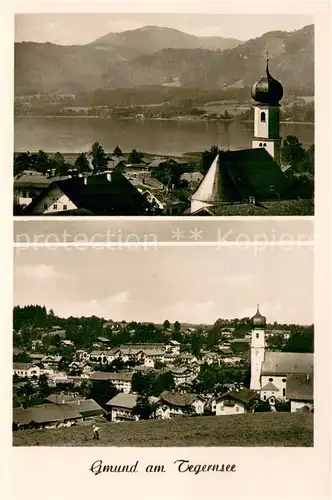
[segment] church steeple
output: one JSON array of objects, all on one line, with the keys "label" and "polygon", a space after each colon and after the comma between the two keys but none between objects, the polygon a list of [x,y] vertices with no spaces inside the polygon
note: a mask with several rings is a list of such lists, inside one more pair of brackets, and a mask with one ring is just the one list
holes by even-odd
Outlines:
[{"label": "church steeple", "polygon": [[260,382],[261,370],[264,359],[265,353],[265,335],[266,317],[262,316],[259,310],[259,305],[257,305],[257,310],[255,315],[251,319],[252,328],[251,337],[251,370],[250,389],[255,390],[260,390]]},{"label": "church steeple", "polygon": [[281,142],[279,130],[279,112],[280,102],[283,96],[283,88],[281,83],[271,76],[269,65],[269,58],[267,52],[265,75],[252,86],[251,95],[254,101],[254,135],[252,143],[252,148],[264,147],[275,160],[280,164],[280,150]]}]

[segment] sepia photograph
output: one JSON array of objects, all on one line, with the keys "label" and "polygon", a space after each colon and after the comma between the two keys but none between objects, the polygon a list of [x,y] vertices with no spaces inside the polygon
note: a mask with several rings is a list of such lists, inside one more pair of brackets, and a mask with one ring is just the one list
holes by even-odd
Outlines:
[{"label": "sepia photograph", "polygon": [[13,182],[14,200],[13,214],[17,216],[263,216],[310,216],[314,214],[314,120],[315,96],[314,73],[314,16],[298,14],[174,14],[112,13],[98,14],[32,13],[15,15],[14,134]]},{"label": "sepia photograph", "polygon": [[128,246],[77,246],[68,244],[62,247],[14,247],[13,372],[13,445],[17,447],[37,446],[92,447],[313,447],[314,376],[313,245],[216,245]]}]

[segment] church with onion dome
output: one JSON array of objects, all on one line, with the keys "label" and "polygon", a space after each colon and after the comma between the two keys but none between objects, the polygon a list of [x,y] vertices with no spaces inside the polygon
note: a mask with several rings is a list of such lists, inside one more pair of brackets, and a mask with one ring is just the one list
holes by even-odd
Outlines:
[{"label": "church with onion dome", "polygon": [[266,330],[266,317],[261,314],[258,305],[256,313],[251,319],[251,351],[250,362],[251,368],[250,385],[250,389],[259,393],[261,401],[269,402],[272,407],[277,402],[291,401],[291,411],[296,411],[306,406],[312,409],[313,405],[313,387],[314,357],[313,353],[298,353],[271,351],[266,349],[265,328]]},{"label": "church with onion dome", "polygon": [[251,149],[246,149],[219,152],[191,199],[190,215],[197,215],[216,215],[215,210],[221,206],[239,204],[250,204],[255,205],[267,202],[287,199],[289,195],[289,187],[287,178],[281,169],[280,162],[281,147],[280,126],[280,102],[283,97],[283,85],[271,75],[268,61],[267,59],[264,76],[251,87],[251,96],[253,100],[254,130]]}]

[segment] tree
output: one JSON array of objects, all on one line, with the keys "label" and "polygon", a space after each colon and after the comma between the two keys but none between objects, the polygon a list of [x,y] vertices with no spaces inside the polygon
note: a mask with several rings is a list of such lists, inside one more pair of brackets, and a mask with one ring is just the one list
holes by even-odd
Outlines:
[{"label": "tree", "polygon": [[191,340],[191,351],[193,355],[198,356],[200,355],[200,352],[203,346],[203,339],[201,335],[197,332],[193,332],[193,333],[190,340]]},{"label": "tree", "polygon": [[158,396],[164,391],[170,391],[174,389],[175,389],[175,383],[173,374],[171,372],[167,372],[161,374],[156,377],[152,392],[153,395]]},{"label": "tree", "polygon": [[133,164],[138,164],[142,162],[143,154],[142,152],[139,152],[135,149],[133,149],[129,155],[128,159],[128,163]]},{"label": "tree", "polygon": [[170,322],[167,320],[165,320],[163,324],[163,329],[166,330],[170,328]]},{"label": "tree", "polygon": [[115,396],[118,392],[114,385],[110,382],[106,380],[94,381],[93,380],[90,390],[87,391],[88,397],[95,400],[98,404],[104,408],[107,402]]},{"label": "tree", "polygon": [[80,173],[89,173],[90,171],[90,165],[87,157],[85,153],[81,152],[83,153],[79,153],[75,161],[74,166],[78,171]]},{"label": "tree", "polygon": [[99,172],[105,170],[106,170],[108,159],[106,155],[102,146],[97,142],[94,142],[91,149],[92,163],[95,172]]},{"label": "tree", "polygon": [[270,412],[271,410],[269,402],[265,401],[259,400],[255,406],[254,411],[257,412]]},{"label": "tree", "polygon": [[136,404],[133,409],[133,415],[137,415],[138,416],[140,420],[147,420],[151,418],[154,413],[156,409],[156,405],[151,403],[149,399],[146,395],[142,395],[138,396]]},{"label": "tree", "polygon": [[174,326],[174,331],[176,332],[180,332],[181,328],[181,324],[177,321],[175,321]]},{"label": "tree", "polygon": [[113,151],[113,155],[118,157],[123,155],[123,153],[119,146],[117,145],[115,149]]},{"label": "tree", "polygon": [[181,178],[182,175],[185,171],[185,166],[180,164],[174,160],[171,159],[161,163],[154,171],[154,177],[162,183],[167,186],[173,188],[178,188],[185,187],[188,185],[187,181],[182,181]]},{"label": "tree", "polygon": [[31,156],[29,151],[27,152],[23,152],[18,154],[14,156],[14,174],[15,176],[22,173],[24,170],[28,170],[32,168],[32,161]]},{"label": "tree", "polygon": [[301,170],[301,163],[305,155],[305,151],[301,144],[296,136],[287,136],[283,141],[281,152],[281,160],[282,164],[286,165],[290,165],[292,167]]},{"label": "tree", "polygon": [[314,175],[314,170],[315,150],[314,145],[311,145],[307,151],[306,150],[305,155],[302,162],[302,171]]},{"label": "tree", "polygon": [[22,352],[13,356],[13,362],[26,363],[31,363],[31,359],[27,352]]},{"label": "tree", "polygon": [[314,352],[314,337],[313,332],[296,332],[291,334],[291,335],[283,349],[283,352],[312,353]]}]

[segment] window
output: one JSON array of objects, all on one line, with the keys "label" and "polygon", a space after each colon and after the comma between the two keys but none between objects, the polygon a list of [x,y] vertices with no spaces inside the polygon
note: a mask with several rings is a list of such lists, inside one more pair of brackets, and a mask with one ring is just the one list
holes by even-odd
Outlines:
[{"label": "window", "polygon": [[259,143],[259,147],[262,147],[262,143]]},{"label": "window", "polygon": [[57,210],[57,204],[54,204],[53,206],[54,210]]},{"label": "window", "polygon": [[239,412],[239,408],[240,407],[236,406],[236,412]]},{"label": "window", "polygon": [[67,206],[65,203],[63,206],[63,210],[67,210]]},{"label": "window", "polygon": [[283,387],[283,397],[285,397],[286,391],[285,387],[284,389]]},{"label": "window", "polygon": [[48,203],[44,203],[44,210],[47,210],[48,208]]},{"label": "window", "polygon": [[264,394],[263,399],[265,402],[266,400],[266,394]]},{"label": "window", "polygon": [[282,381],[283,382],[285,383],[286,382],[286,378],[283,378]]},{"label": "window", "polygon": [[261,122],[265,122],[266,120],[266,116],[265,112],[261,112]]},{"label": "window", "polygon": [[266,147],[266,143],[263,143],[263,146]]},{"label": "window", "polygon": [[273,378],[269,378],[269,382],[273,382]]},{"label": "window", "polygon": [[256,338],[259,338],[259,333],[256,333]]}]

